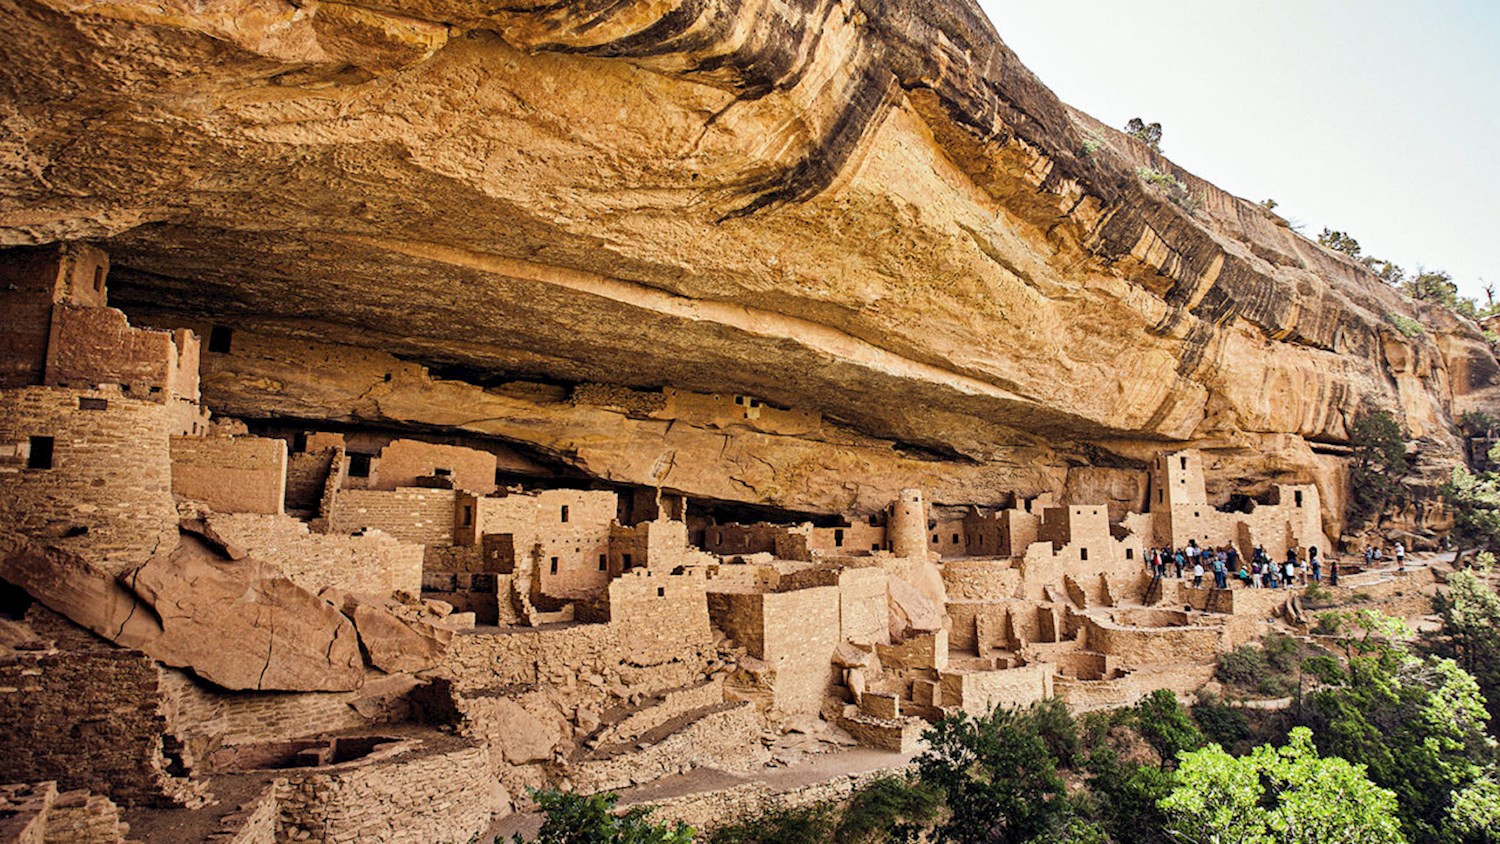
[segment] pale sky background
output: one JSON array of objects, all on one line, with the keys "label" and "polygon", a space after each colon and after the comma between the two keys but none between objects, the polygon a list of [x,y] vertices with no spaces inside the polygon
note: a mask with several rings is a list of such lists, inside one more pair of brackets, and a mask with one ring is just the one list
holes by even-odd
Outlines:
[{"label": "pale sky background", "polygon": [[1120,129],[1133,116],[1164,124],[1162,149],[1175,163],[1241,197],[1256,201],[1274,197],[1281,215],[1303,224],[1303,232],[1314,237],[1325,226],[1350,233],[1367,253],[1413,270],[1419,265],[1450,271],[1463,294],[1484,301],[1481,279],[1500,284],[1500,0],[979,0],[1004,41],[1061,99]]}]

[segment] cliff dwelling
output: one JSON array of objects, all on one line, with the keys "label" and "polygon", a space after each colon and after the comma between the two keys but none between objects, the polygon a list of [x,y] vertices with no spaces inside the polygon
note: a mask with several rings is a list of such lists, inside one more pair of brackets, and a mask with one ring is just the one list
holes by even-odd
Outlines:
[{"label": "cliff dwelling", "polygon": [[[934,721],[1059,698],[1078,713],[1129,706],[1163,688],[1189,699],[1213,684],[1217,657],[1275,630],[1309,632],[1299,588],[1199,585],[1152,569],[1157,548],[1344,561],[1332,600],[1372,602],[1408,619],[1428,614],[1440,566],[1362,566],[1349,514],[1350,425],[1367,407],[1397,413],[1413,444],[1412,496],[1389,525],[1415,553],[1438,552],[1453,521],[1435,491],[1468,447],[1453,420],[1497,403],[1496,355],[1476,325],[1401,298],[1363,268],[1303,239],[1270,212],[1195,181],[1205,208],[1189,215],[1128,175],[1152,153],[1061,104],[1018,64],[967,2],[949,19],[884,2],[880,29],[832,15],[821,43],[774,43],[759,60],[706,29],[693,49],[622,13],[327,3],[247,13],[26,2],[6,8],[8,38],[67,57],[48,68],[8,64],[18,162],[0,174],[0,724],[0,842],[484,841],[533,808],[529,788],[621,793],[704,828],[723,820],[729,787],[684,787],[684,775],[743,785],[820,758],[866,760],[813,783],[908,765]],[[1384,312],[1416,314],[1435,329],[1416,337],[1394,331]],[[1107,137],[1095,158],[1078,154],[1083,131]],[[664,782],[687,796],[647,799]]]}]

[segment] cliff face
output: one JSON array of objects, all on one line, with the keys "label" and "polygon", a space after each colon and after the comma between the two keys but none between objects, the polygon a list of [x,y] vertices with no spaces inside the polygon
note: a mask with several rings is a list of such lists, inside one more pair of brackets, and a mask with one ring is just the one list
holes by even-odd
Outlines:
[{"label": "cliff face", "polygon": [[[1317,480],[1335,525],[1344,491],[1339,447],[1361,409],[1388,409],[1408,425],[1429,481],[1462,454],[1451,420],[1469,409],[1496,406],[1500,366],[1476,326],[1406,300],[1352,263],[1300,237],[1271,212],[1223,193],[1061,103],[1016,60],[971,1],[803,0],[471,4],[454,0],[311,3],[247,0],[152,4],[0,0],[7,36],[0,45],[0,244],[96,239],[112,252],[114,303],[158,323],[212,322],[255,333],[264,354],[205,358],[204,400],[222,412],[458,428],[530,446],[605,479],[667,486],[698,496],[819,511],[875,510],[899,487],[925,484],[939,503],[998,502],[1012,489],[1135,496],[1141,460],[1167,443],[1191,442],[1249,480]],[[598,389],[519,399],[497,381],[621,385],[658,403],[661,389],[755,397],[803,415],[800,428],[759,431],[754,422],[611,404]],[[1142,165],[1177,175],[1198,203],[1189,211],[1135,176]],[[1431,328],[1412,338],[1393,328],[1389,314],[1418,318]],[[401,361],[468,373],[468,385]],[[346,362],[321,372],[301,356]]]}]

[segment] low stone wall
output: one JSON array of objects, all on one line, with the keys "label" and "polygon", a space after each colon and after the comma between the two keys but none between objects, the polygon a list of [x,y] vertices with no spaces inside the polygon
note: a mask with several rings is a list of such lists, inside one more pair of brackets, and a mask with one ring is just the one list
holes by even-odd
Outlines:
[{"label": "low stone wall", "polygon": [[1186,663],[1212,661],[1224,648],[1224,631],[1222,627],[1197,626],[1137,628],[1113,624],[1091,616],[1080,616],[1088,650],[1118,657],[1130,665],[1165,663]]},{"label": "low stone wall", "polygon": [[497,796],[484,749],[463,740],[422,739],[422,746],[390,758],[364,760],[288,773],[278,784],[279,822],[277,841],[382,842],[386,844],[469,844],[487,829]]},{"label": "low stone wall", "polygon": [[694,828],[700,841],[706,839],[705,833],[747,818],[759,817],[774,809],[794,808],[828,802],[847,800],[857,789],[879,778],[905,775],[913,769],[905,762],[888,767],[852,775],[838,776],[829,780],[779,792],[759,781],[712,792],[701,792],[658,801],[649,801],[642,804],[652,808],[651,821],[686,823]]},{"label": "low stone wall", "polygon": [[306,524],[292,517],[235,514],[210,516],[209,525],[225,540],[243,547],[253,556],[276,565],[289,580],[315,594],[328,587],[350,592],[386,595],[399,591],[415,596],[421,593],[424,551],[422,547],[380,533],[358,536],[311,533]]},{"label": "low stone wall", "polygon": [[687,725],[658,742],[637,750],[602,759],[591,759],[577,762],[560,772],[573,789],[586,793],[619,789],[706,766],[729,772],[746,772],[762,765],[770,758],[759,739],[764,726],[751,704],[741,702],[710,713]]},{"label": "low stone wall", "polygon": [[997,707],[1025,706],[1052,696],[1055,671],[1055,667],[1048,663],[1038,663],[1018,668],[992,671],[954,672],[940,672],[939,681],[942,706],[959,708],[972,715],[985,715]]},{"label": "low stone wall", "polygon": [[369,727],[406,718],[409,711],[406,695],[417,681],[402,675],[370,679],[362,689],[348,692],[287,694],[271,692],[223,692],[207,687],[180,670],[163,669],[161,682],[162,710],[174,732],[186,742],[195,757],[204,758],[216,747],[296,738]]},{"label": "low stone wall", "polygon": [[276,844],[279,815],[279,806],[275,796],[275,784],[269,786],[249,802],[240,805],[237,810],[221,818],[219,829],[205,839],[204,844]]}]

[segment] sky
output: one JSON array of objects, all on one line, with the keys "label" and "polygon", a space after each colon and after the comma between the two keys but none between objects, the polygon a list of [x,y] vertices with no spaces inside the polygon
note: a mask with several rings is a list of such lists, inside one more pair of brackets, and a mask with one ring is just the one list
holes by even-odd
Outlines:
[{"label": "sky", "polygon": [[979,0],[1005,43],[1063,100],[1121,129],[1132,116],[1163,123],[1162,151],[1176,164],[1247,200],[1276,199],[1277,211],[1314,237],[1326,226],[1355,236],[1366,253],[1412,269],[1447,270],[1462,293],[1485,302],[1482,278],[1500,288],[1500,0],[1001,0]]}]

